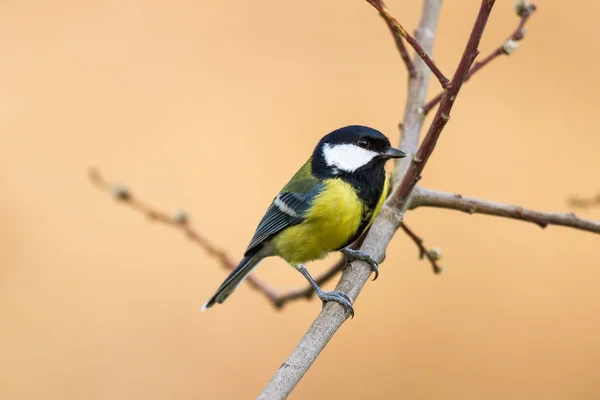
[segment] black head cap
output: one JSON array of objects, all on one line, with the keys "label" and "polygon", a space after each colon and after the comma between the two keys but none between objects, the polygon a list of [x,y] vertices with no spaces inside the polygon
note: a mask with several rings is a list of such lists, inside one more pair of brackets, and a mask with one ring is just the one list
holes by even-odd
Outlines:
[{"label": "black head cap", "polygon": [[333,131],[323,137],[317,146],[319,148],[326,144],[331,144],[331,145],[348,143],[351,144],[357,144],[367,142],[368,147],[376,151],[379,149],[384,150],[390,147],[390,143],[387,137],[378,130],[366,126],[358,125],[350,125]]}]

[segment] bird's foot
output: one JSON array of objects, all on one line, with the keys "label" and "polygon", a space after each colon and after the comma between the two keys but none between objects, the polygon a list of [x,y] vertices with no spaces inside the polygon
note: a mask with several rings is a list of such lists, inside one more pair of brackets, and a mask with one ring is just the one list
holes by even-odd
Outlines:
[{"label": "bird's foot", "polygon": [[325,292],[321,290],[316,293],[323,303],[323,307],[328,301],[334,301],[338,303],[343,307],[346,312],[349,312],[352,318],[354,317],[354,310],[352,306],[352,303],[348,296],[342,292],[338,291]]},{"label": "bird's foot", "polygon": [[375,274],[374,281],[378,278],[379,273],[378,264],[370,255],[365,252],[360,250],[356,250],[349,248],[345,248],[340,251],[344,254],[346,259],[346,263],[348,264],[353,261],[358,260],[363,261],[369,264],[372,270]]},{"label": "bird's foot", "polygon": [[349,313],[353,319],[354,315],[354,311],[351,300],[349,299],[347,295],[339,291],[324,292],[306,269],[304,265],[301,264],[296,266],[297,270],[306,278],[317,294],[317,295],[322,301],[324,306],[326,302],[334,301],[340,304],[344,309],[344,311]]}]

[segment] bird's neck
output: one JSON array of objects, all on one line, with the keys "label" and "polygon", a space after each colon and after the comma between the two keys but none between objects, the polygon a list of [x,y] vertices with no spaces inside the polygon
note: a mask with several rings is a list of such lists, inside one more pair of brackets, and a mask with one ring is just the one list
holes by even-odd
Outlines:
[{"label": "bird's neck", "polygon": [[337,176],[351,185],[356,190],[359,197],[366,204],[369,209],[374,209],[379,201],[382,194],[386,177],[384,165],[384,162],[380,162],[367,169],[356,171],[352,173],[341,174]]}]

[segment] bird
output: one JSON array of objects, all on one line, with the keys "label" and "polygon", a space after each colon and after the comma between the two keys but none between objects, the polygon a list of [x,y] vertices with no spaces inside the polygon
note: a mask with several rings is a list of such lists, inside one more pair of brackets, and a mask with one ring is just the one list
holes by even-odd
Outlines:
[{"label": "bird", "polygon": [[209,300],[203,306],[202,311],[224,301],[265,258],[276,256],[281,258],[300,272],[309,283],[323,303],[335,301],[353,316],[354,312],[351,301],[344,293],[337,291],[324,292],[306,269],[307,262],[322,259],[332,252],[340,251],[349,262],[359,259],[368,263],[378,278],[378,264],[366,252],[348,247],[366,232],[381,209],[388,192],[388,183],[385,170],[386,161],[405,157],[407,153],[391,146],[388,138],[376,129],[360,125],[350,125],[332,131],[321,138],[310,157],[275,197],[260,221],[242,259]]}]

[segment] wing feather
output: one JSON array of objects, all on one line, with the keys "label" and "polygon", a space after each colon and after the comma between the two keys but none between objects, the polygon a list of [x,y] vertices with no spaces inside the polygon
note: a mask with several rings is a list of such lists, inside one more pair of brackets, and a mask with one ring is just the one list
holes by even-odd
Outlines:
[{"label": "wing feather", "polygon": [[273,201],[260,222],[246,251],[245,256],[249,255],[264,241],[288,227],[296,225],[304,221],[306,213],[310,207],[315,196],[320,192],[322,186],[319,181],[310,191],[304,194],[293,192],[281,192]]}]

